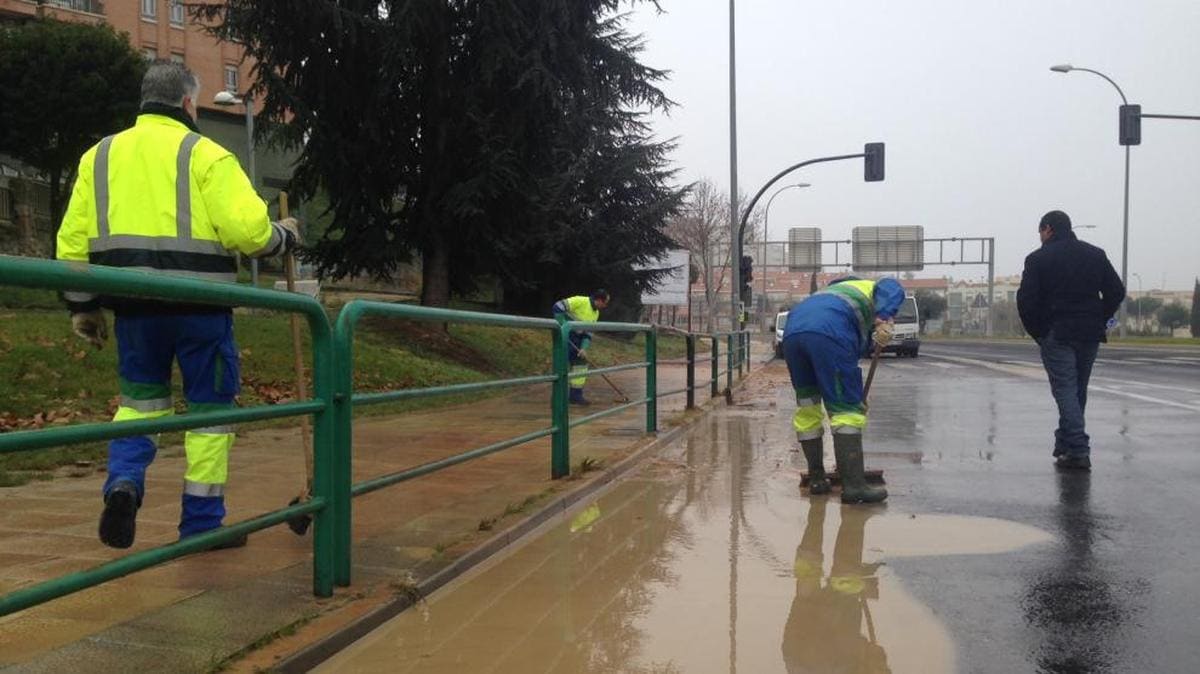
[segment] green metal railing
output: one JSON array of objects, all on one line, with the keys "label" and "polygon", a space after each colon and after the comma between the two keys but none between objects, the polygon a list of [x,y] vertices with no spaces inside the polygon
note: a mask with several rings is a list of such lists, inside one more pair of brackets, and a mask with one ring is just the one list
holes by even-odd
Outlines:
[{"label": "green metal railing", "polygon": [[72,573],[0,596],[0,615],[4,615],[174,559],[305,514],[315,515],[313,543],[313,589],[319,597],[333,594],[334,527],[332,489],[333,422],[330,404],[334,370],[332,359],[332,333],[324,309],[313,298],[303,295],[96,266],[0,255],[0,285],[117,295],[231,306],[245,306],[304,314],[311,331],[314,393],[313,400],[278,405],[188,414],[157,419],[81,424],[68,427],[0,433],[0,454],[108,439],[311,414],[314,422],[314,477],[311,500],[160,547],[132,554],[84,571]]},{"label": "green metal railing", "polygon": [[[582,323],[356,300],[343,307],[333,329],[321,304],[305,295],[102,267],[0,255],[0,284],[230,306],[243,306],[304,314],[312,334],[313,399],[297,402],[143,420],[88,424],[0,434],[0,453],[27,451],[85,442],[311,414],[314,422],[314,469],[311,501],[273,511],[168,545],[131,554],[111,562],[0,596],[1,616],[117,578],[307,514],[315,515],[313,543],[313,591],[318,596],[331,596],[334,586],[351,584],[352,498],[544,437],[551,436],[550,474],[554,480],[570,474],[570,429],[644,404],[646,433],[657,432],[658,399],[686,393],[688,409],[695,406],[695,390],[709,385],[712,397],[718,396],[720,343],[726,341],[726,384],[732,388],[735,365],[740,377],[748,369],[749,333],[686,334],[687,386],[664,392],[657,391],[658,339],[656,326],[630,323]],[[549,331],[552,339],[552,373],[499,380],[370,393],[353,392],[354,335],[357,324],[367,314],[420,321],[484,325]],[[551,426],[393,473],[353,483],[353,408],[409,399],[474,392],[551,383]],[[570,370],[568,351],[571,330],[643,334],[645,341],[644,360],[589,370],[589,376],[639,369],[645,370],[645,396],[572,420],[568,401]],[[696,344],[699,339],[711,340],[710,378],[696,384]]]},{"label": "green metal railing", "polygon": [[486,325],[522,329],[538,329],[551,331],[554,351],[564,350],[559,323],[551,319],[523,317],[358,300],[353,300],[342,309],[336,322],[334,345],[338,367],[335,388],[335,413],[337,417],[337,464],[335,470],[335,489],[339,503],[346,502],[346,508],[337,511],[339,519],[335,532],[336,541],[335,580],[340,585],[349,585],[351,572],[350,545],[351,520],[349,503],[352,498],[540,438],[553,435],[551,466],[552,478],[562,477],[570,471],[565,442],[558,442],[559,433],[565,435],[565,424],[555,415],[550,427],[477,448],[415,467],[352,484],[351,468],[353,452],[352,443],[353,407],[417,398],[547,383],[566,385],[566,368],[555,367],[554,374],[520,377],[495,381],[449,385],[367,394],[354,394],[353,389],[353,349],[355,328],[361,318],[367,315],[378,315],[417,321]]}]

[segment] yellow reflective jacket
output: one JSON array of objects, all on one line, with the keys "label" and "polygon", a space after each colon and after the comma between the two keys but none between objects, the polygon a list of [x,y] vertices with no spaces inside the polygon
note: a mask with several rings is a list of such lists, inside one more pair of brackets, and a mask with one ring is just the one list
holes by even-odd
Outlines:
[{"label": "yellow reflective jacket", "polygon": [[[88,150],[80,160],[76,182],[57,237],[57,258],[146,271],[156,271],[208,280],[234,282],[236,278],[235,252],[257,257],[277,253],[285,235],[269,219],[266,203],[258,196],[235,156],[215,142],[196,133],[176,119],[160,114],[141,114],[132,128],[108,137]],[[75,292],[64,294],[69,303],[87,303],[95,297]]]}]

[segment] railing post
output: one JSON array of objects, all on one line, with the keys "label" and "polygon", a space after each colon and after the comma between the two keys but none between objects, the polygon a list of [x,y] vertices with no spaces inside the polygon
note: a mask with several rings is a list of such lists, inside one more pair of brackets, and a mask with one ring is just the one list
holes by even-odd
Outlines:
[{"label": "railing post", "polygon": [[645,349],[647,365],[646,378],[646,433],[656,433],[657,427],[657,332],[652,328],[646,332],[646,342]]},{"label": "railing post", "polygon": [[695,409],[695,407],[696,336],[692,334],[688,334],[686,338],[687,368],[687,376],[686,409]]},{"label": "railing post", "polygon": [[739,332],[737,335],[736,341],[738,345],[737,357],[738,369],[738,375],[739,379],[744,376],[745,352],[745,345],[744,334],[746,333]]},{"label": "railing post", "polygon": [[747,375],[750,371],[751,367],[751,336],[748,331],[745,335],[745,355],[744,353]]},{"label": "railing post", "polygon": [[733,372],[735,356],[735,336],[733,332],[726,336],[727,342],[727,367],[726,371],[727,389],[731,390],[733,382]]},{"label": "railing post", "polygon": [[569,337],[569,330],[564,324],[553,334],[552,353],[553,371],[556,377],[552,386],[551,409],[551,422],[555,430],[552,436],[551,479],[559,479],[570,474],[568,386],[568,376],[569,366],[567,348]]},{"label": "railing post", "polygon": [[712,341],[711,358],[711,375],[710,379],[711,393],[711,397],[715,397],[718,395],[719,381],[719,337],[715,335],[711,336]]},{"label": "railing post", "polygon": [[333,449],[329,471],[330,535],[332,539],[335,583],[340,586],[349,586],[351,582],[352,517],[353,409],[353,351],[354,329],[360,313],[356,305],[342,308],[336,324],[333,354],[333,384],[332,388],[333,428],[330,434]]}]

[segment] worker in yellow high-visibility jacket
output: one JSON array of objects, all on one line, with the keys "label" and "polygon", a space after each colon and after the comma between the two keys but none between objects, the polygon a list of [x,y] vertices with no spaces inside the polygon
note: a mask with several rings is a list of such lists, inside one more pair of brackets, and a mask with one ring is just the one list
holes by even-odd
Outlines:
[{"label": "worker in yellow high-visibility jacket", "polygon": [[[598,322],[601,310],[607,307],[610,301],[610,295],[606,290],[600,289],[588,295],[573,296],[557,301],[552,308],[554,316],[560,323],[565,321],[582,322]],[[571,331],[569,336],[568,355],[571,368],[569,383],[569,404],[586,405],[591,404],[584,397],[583,393],[586,382],[588,369],[587,349],[593,335],[589,332]]]},{"label": "worker in yellow high-visibility jacket", "polygon": [[[182,65],[159,60],[149,66],[142,83],[141,111],[133,127],[103,139],[82,156],[74,188],[57,239],[57,258],[220,282],[236,282],[236,252],[257,258],[284,253],[299,242],[299,234],[293,218],[271,223],[267,209],[233,154],[200,134],[195,122],[200,83],[194,74]],[[224,306],[154,301],[64,292],[74,332],[101,349],[108,335],[102,307],[113,310],[121,397],[114,421],[161,417],[173,413],[170,382],[173,361],[178,361],[189,412],[230,409],[239,390],[239,353],[233,337],[231,309]],[[185,437],[186,462],[179,533],[182,538],[220,527],[225,513],[224,497],[229,453],[234,441],[233,427],[223,426],[188,430]],[[145,471],[154,458],[157,445],[147,436],[114,439],[110,444],[99,537],[108,546],[127,549],[134,542],[137,511],[143,499]],[[245,545],[244,537],[219,547]]]}]

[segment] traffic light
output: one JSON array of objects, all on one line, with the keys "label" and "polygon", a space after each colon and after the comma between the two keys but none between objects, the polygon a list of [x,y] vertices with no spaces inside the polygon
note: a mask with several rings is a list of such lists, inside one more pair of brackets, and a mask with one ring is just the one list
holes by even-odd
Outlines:
[{"label": "traffic light", "polygon": [[1125,146],[1141,144],[1141,106],[1129,104],[1119,106],[1119,144]]},{"label": "traffic light", "polygon": [[866,143],[864,151],[865,156],[864,167],[864,175],[865,181],[870,182],[883,181],[885,176],[885,143]]},{"label": "traffic light", "polygon": [[752,288],[751,283],[753,279],[753,258],[748,255],[742,255],[740,263],[740,278],[741,282],[740,295],[740,299],[746,306],[750,306],[752,302]]}]

